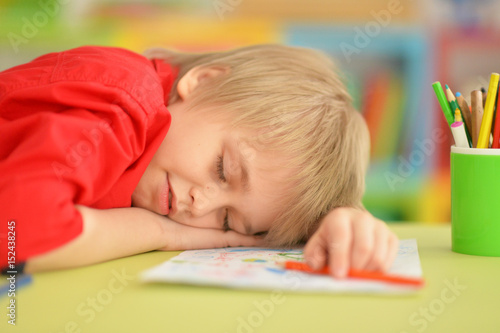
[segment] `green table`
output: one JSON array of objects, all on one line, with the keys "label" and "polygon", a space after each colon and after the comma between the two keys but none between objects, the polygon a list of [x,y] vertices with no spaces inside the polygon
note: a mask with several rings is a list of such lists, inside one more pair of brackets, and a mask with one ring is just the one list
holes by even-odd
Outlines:
[{"label": "green table", "polygon": [[408,296],[386,296],[276,293],[160,284],[143,284],[138,281],[138,273],[172,257],[180,252],[152,252],[88,267],[64,271],[34,274],[32,284],[17,291],[16,304],[16,326],[9,325],[7,316],[9,297],[3,296],[0,300],[2,311],[0,332],[60,333],[65,332],[107,332],[191,332],[246,333],[273,332],[392,332],[396,333],[429,332],[500,332],[500,258],[468,256],[451,252],[449,225],[432,226],[416,224],[394,224],[390,226],[401,239],[416,238],[427,286],[417,294]]}]

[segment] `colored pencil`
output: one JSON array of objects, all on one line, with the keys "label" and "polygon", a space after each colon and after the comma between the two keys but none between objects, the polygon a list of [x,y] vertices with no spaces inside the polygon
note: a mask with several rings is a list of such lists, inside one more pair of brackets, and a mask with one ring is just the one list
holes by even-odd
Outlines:
[{"label": "colored pencil", "polygon": [[471,120],[472,122],[471,111],[467,102],[460,92],[456,92],[456,99],[461,111],[462,117],[464,121],[466,128],[470,135],[472,132],[472,127]]},{"label": "colored pencil", "polygon": [[[455,111],[455,113],[457,109],[460,114],[462,119],[458,120],[461,121],[465,118],[464,117],[462,111],[459,106],[449,86],[446,84],[445,86],[447,99],[450,104],[451,109]],[[469,146],[472,146],[472,141],[471,136],[467,128],[465,126],[465,133],[467,138],[469,142]],[[455,116],[455,121],[457,121],[456,117]]]},{"label": "colored pencil", "polygon": [[498,73],[491,73],[488,91],[480,130],[478,139],[477,148],[488,148],[491,132],[492,121],[494,109],[494,105],[500,76]]},{"label": "colored pencil", "polygon": [[484,108],[487,96],[487,92],[485,88],[483,87],[480,88],[482,95],[482,100],[483,110]]},{"label": "colored pencil", "polygon": [[[347,276],[351,278],[373,280],[389,283],[410,285],[417,286],[423,286],[425,283],[424,279],[420,278],[407,277],[379,272],[361,270],[349,269]],[[327,266],[320,270],[314,270],[304,262],[290,261],[285,261],[285,269],[294,270],[317,274],[325,275],[329,275],[330,273],[329,267]]]},{"label": "colored pencil", "polygon": [[500,148],[500,118],[499,113],[500,103],[500,99],[497,92],[496,114],[495,117],[494,132],[493,137],[492,148]]},{"label": "colored pencil", "polygon": [[447,84],[445,86],[446,95],[447,99],[450,104],[451,109],[454,110],[458,108],[459,108],[458,103],[457,103],[455,98],[451,90]]},{"label": "colored pencil", "polygon": [[437,81],[432,84],[433,88],[446,120],[449,126],[454,122],[453,112],[452,111],[448,101],[447,100],[443,90],[440,82],[438,81]]},{"label": "colored pencil", "polygon": [[471,103],[472,121],[471,119],[472,125],[472,132],[473,148],[477,148],[477,142],[481,125],[483,113],[482,94],[481,90],[475,90],[471,92]]}]

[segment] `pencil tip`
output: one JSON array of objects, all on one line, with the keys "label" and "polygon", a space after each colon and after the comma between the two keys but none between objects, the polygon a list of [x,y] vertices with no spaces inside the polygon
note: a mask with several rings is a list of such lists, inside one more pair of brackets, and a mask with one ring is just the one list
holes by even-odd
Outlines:
[{"label": "pencil tip", "polygon": [[449,87],[446,83],[445,85],[445,88],[448,89],[449,89]]},{"label": "pencil tip", "polygon": [[459,93],[458,91],[456,94],[456,97],[460,97],[461,95],[460,91]]}]

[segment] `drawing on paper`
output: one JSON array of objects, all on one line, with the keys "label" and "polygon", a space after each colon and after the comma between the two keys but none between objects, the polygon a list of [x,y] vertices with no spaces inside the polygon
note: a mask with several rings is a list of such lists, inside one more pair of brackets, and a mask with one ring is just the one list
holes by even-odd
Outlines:
[{"label": "drawing on paper", "polygon": [[[414,292],[415,288],[410,286],[392,285],[382,282],[350,279],[336,280],[329,276],[311,274],[294,271],[287,271],[282,268],[284,262],[290,260],[303,261],[303,249],[230,248],[220,248],[217,249],[185,251],[164,263],[146,271],[142,275],[142,280],[146,282],[165,282],[217,286],[235,288],[272,290],[276,289],[300,292],[349,292],[398,293]],[[398,255],[389,272],[394,274],[412,277],[421,277],[422,274],[416,241],[412,239],[400,241]]]}]

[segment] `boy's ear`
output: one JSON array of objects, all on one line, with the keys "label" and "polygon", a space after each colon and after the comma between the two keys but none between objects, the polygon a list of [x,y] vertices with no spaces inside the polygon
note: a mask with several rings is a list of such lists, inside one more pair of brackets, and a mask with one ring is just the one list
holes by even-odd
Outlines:
[{"label": "boy's ear", "polygon": [[221,66],[212,66],[208,67],[196,66],[189,70],[183,77],[179,79],[177,86],[177,91],[179,96],[182,100],[186,100],[199,84],[206,81],[214,78],[220,75],[223,75],[229,72],[229,68]]}]

